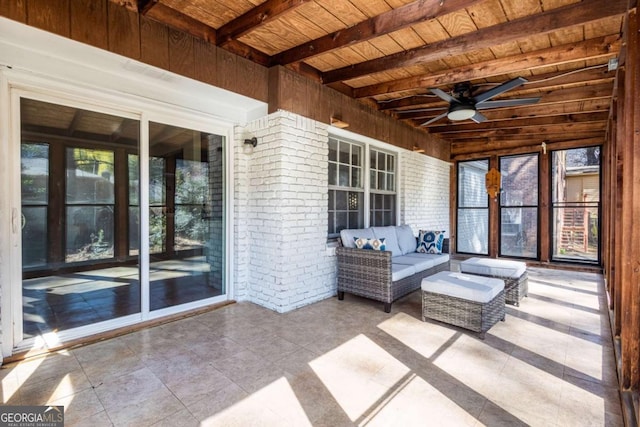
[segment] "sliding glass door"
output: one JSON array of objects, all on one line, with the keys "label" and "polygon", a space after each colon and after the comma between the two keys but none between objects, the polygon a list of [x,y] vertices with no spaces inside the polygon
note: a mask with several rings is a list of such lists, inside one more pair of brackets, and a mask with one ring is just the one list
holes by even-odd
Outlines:
[{"label": "sliding glass door", "polygon": [[[20,178],[22,278],[20,285],[21,312],[12,315],[19,320],[14,332],[14,342],[18,343],[51,333],[58,334],[83,328],[84,334],[120,325],[119,318],[131,324],[151,317],[203,305],[225,297],[225,137],[217,133],[201,131],[188,126],[177,126],[161,121],[144,121],[137,115],[108,109],[20,96]],[[142,150],[145,139],[149,150]],[[141,168],[141,158],[147,167]]]},{"label": "sliding glass door", "polygon": [[155,310],[221,295],[224,293],[223,276],[223,157],[223,137],[209,133],[153,122],[149,122],[151,184],[149,188],[149,233],[151,261],[150,274],[150,308]]},{"label": "sliding glass door", "polygon": [[21,132],[20,168],[21,172],[23,303],[22,330],[24,338],[88,325],[140,312],[140,278],[137,254],[128,254],[129,240],[118,238],[130,225],[126,210],[126,190],[139,182],[138,170],[127,175],[127,153],[137,153],[139,149],[140,121],[134,118],[25,98],[20,99]]}]

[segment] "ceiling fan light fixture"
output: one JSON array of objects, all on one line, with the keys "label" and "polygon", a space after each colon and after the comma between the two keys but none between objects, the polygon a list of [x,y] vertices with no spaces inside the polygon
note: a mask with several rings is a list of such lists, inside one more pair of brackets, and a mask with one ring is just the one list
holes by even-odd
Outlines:
[{"label": "ceiling fan light fixture", "polygon": [[466,120],[472,118],[476,113],[475,107],[473,105],[460,103],[461,104],[452,104],[448,112],[447,117],[449,120],[456,121]]}]

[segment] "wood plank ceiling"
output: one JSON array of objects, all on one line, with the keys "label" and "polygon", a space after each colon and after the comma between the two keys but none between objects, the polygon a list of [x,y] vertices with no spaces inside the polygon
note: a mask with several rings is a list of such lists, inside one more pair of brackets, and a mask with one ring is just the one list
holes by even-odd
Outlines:
[{"label": "wood plank ceiling", "polygon": [[[266,66],[282,65],[293,69],[410,124],[451,142],[453,155],[475,150],[483,145],[497,147],[516,147],[534,144],[581,140],[586,144],[604,143],[615,74],[610,68],[620,52],[623,17],[628,8],[636,7],[636,0],[253,0],[113,0],[133,10]],[[532,105],[482,110],[488,120],[479,124],[469,120],[451,122],[447,117],[425,126],[421,125],[447,110],[448,104],[430,92],[429,88],[438,88],[451,94],[455,83],[469,81],[479,94],[515,77],[525,77],[528,82],[493,99],[540,97],[540,101]]]}]

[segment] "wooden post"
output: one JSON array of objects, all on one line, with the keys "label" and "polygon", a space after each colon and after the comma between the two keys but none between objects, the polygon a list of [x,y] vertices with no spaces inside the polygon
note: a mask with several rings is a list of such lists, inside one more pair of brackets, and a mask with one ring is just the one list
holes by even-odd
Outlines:
[{"label": "wooden post", "polygon": [[[497,258],[499,253],[499,245],[500,241],[499,237],[500,231],[500,212],[498,199],[500,195],[495,198],[489,198],[489,256],[492,258]],[[499,171],[499,167],[498,157],[494,155],[489,158],[489,171],[493,168]]]},{"label": "wooden post", "polygon": [[640,109],[635,105],[640,96],[639,39],[638,32],[639,24],[636,10],[632,10],[628,16],[627,47],[625,67],[624,115],[620,117],[624,124],[624,131],[619,141],[623,146],[622,195],[621,237],[622,249],[621,300],[618,308],[621,312],[621,385],[624,390],[638,391],[640,387],[640,247],[640,228],[634,223],[640,216]]},{"label": "wooden post", "polygon": [[550,154],[542,152],[539,159],[539,236],[539,254],[541,262],[550,262],[551,244],[553,238],[550,225],[551,218],[550,195],[551,182],[550,171]]}]

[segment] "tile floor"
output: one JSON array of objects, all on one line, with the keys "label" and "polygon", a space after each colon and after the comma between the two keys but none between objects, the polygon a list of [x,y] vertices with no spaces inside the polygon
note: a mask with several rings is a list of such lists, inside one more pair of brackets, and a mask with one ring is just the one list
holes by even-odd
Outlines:
[{"label": "tile floor", "polygon": [[135,426],[349,426],[531,425],[548,426],[622,426],[610,331],[600,275],[530,268],[530,296],[517,308],[507,305],[507,318],[490,329],[484,342],[463,330],[420,320],[420,297],[418,291],[394,304],[390,314],[383,313],[382,304],[347,295],[343,302],[333,298],[281,315],[250,303],[239,303],[193,317],[72,350],[4,367],[0,372],[2,400],[5,404],[50,404],[65,405],[66,426],[130,425]]}]

